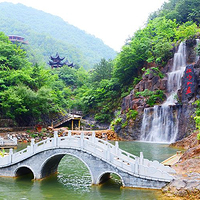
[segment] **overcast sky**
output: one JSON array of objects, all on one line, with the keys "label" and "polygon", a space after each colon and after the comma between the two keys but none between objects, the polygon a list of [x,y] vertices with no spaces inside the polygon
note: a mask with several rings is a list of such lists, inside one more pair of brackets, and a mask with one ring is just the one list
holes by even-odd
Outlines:
[{"label": "overcast sky", "polygon": [[[144,22],[145,23],[150,13],[160,8],[163,3],[169,0],[7,0],[7,2],[17,3],[21,3],[28,6],[59,16],[71,24],[103,40],[105,44],[106,44],[118,52],[124,44],[127,39],[132,36],[135,31],[144,26]],[[4,2],[6,0],[0,0],[0,2]]]}]

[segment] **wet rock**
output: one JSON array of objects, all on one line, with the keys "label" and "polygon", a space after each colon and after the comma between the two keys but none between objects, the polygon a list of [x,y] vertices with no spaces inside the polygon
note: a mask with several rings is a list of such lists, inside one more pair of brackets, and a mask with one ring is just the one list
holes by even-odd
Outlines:
[{"label": "wet rock", "polygon": [[177,191],[176,192],[175,190],[174,195],[181,197],[186,197],[188,194],[186,190],[182,189]]},{"label": "wet rock", "polygon": [[194,69],[194,65],[187,65],[186,69],[185,70],[184,75],[182,79],[181,92],[181,99],[182,103],[186,103],[190,101],[195,95],[196,97],[196,94],[198,83],[196,79],[196,77]]},{"label": "wet rock", "polygon": [[161,79],[160,82],[160,90],[167,90],[167,78],[163,78],[165,79]]},{"label": "wet rock", "polygon": [[171,183],[170,187],[174,187],[178,189],[176,190],[179,190],[184,187],[186,186],[186,182],[183,180],[177,179],[179,180],[175,180]]},{"label": "wet rock", "polygon": [[177,142],[170,144],[171,147],[182,148],[186,149],[191,148],[197,146],[197,133],[199,132],[193,132],[193,133],[189,135],[189,136],[182,139],[183,140],[178,140]]}]

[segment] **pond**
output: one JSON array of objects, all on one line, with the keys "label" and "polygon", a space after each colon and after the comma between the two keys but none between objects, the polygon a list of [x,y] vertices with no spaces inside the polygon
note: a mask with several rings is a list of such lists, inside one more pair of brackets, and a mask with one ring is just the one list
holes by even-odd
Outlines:
[{"label": "pond", "polygon": [[[128,200],[132,199],[141,200],[148,200],[161,199],[162,194],[160,191],[154,190],[137,189],[123,188],[121,186],[121,181],[119,177],[113,174],[111,179],[107,182],[99,186],[91,186],[91,179],[90,174],[87,168],[81,161],[76,158],[72,156],[66,155],[61,161],[58,168],[58,174],[52,176],[40,181],[32,181],[29,177],[23,178],[0,178],[0,199],[8,200],[15,199],[24,199],[22,200],[31,199],[36,199],[40,200],[47,199],[53,199],[58,200],[62,199],[73,200],[121,200]],[[139,155],[142,150],[144,157],[151,160],[155,160],[162,161],[174,154],[175,154],[177,150],[169,147],[165,144],[146,143],[142,142],[130,141],[119,141],[119,147],[131,153],[139,156]],[[25,143],[18,146],[18,150],[26,147]]]}]

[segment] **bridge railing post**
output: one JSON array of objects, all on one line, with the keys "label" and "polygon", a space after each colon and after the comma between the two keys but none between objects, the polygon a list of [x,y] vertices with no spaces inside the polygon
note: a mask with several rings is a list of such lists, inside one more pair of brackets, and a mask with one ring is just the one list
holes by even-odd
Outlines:
[{"label": "bridge railing post", "polygon": [[118,141],[115,141],[115,153],[118,157],[119,151],[119,145]]},{"label": "bridge railing post", "polygon": [[144,152],[140,152],[139,164],[143,165],[144,158],[143,153]]},{"label": "bridge railing post", "polygon": [[12,163],[13,153],[13,149],[11,147],[9,150],[9,163]]},{"label": "bridge railing post", "polygon": [[57,147],[58,145],[58,131],[54,131],[54,147]]},{"label": "bridge railing post", "polygon": [[69,130],[68,133],[68,137],[71,137],[71,130]]},{"label": "bridge railing post", "polygon": [[3,145],[3,138],[0,137],[0,145]]},{"label": "bridge railing post", "polygon": [[85,133],[81,132],[80,142],[80,146],[82,150],[84,147],[84,134]]},{"label": "bridge railing post", "polygon": [[31,140],[31,148],[30,146],[31,150],[31,154],[34,154],[35,150],[35,139],[33,137]]},{"label": "bridge railing post", "polygon": [[137,156],[135,159],[135,166],[134,173],[137,174],[139,173],[139,168],[138,170],[139,166],[139,158]]},{"label": "bridge railing post", "polygon": [[14,137],[13,140],[15,145],[17,145],[17,141],[18,142],[16,137]]},{"label": "bridge railing post", "polygon": [[111,159],[111,150],[109,145],[107,145],[107,149],[106,153],[107,152],[106,158],[110,163]]},{"label": "bridge railing post", "polygon": [[95,143],[95,132],[93,130],[92,135],[92,143]]}]

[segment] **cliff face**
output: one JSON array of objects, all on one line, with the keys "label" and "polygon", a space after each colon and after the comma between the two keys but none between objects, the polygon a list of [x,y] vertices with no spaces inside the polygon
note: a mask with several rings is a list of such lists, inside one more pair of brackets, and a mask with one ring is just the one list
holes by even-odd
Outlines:
[{"label": "cliff face", "polygon": [[[155,96],[154,101],[155,105],[161,106],[169,95],[169,73],[173,65],[174,60],[172,57],[168,62],[160,71],[156,70],[157,66],[153,63],[149,64],[148,69],[143,75],[141,81],[133,89],[130,94],[123,99],[121,107],[121,115],[118,117],[122,118],[121,123],[116,124],[114,128],[120,137],[127,139],[132,139],[136,140],[141,138],[141,130],[143,117],[145,108],[152,107],[153,111],[153,106],[149,102],[149,98],[155,93],[153,93],[148,96],[142,95],[140,94],[146,90],[154,92],[161,91],[164,93],[163,97],[161,98]],[[186,41],[186,60],[187,66],[185,69],[181,82],[181,87],[173,98],[177,99],[175,105],[171,105],[170,108],[172,111],[172,115],[176,117],[177,122],[178,132],[176,136],[176,140],[182,139],[184,137],[190,134],[195,128],[195,123],[193,117],[195,110],[195,106],[193,103],[196,99],[200,98],[200,61],[196,55],[195,49],[196,45],[196,39]],[[138,114],[136,119],[127,119],[127,112],[130,110],[137,110]],[[174,53],[178,50],[174,48]]]}]

